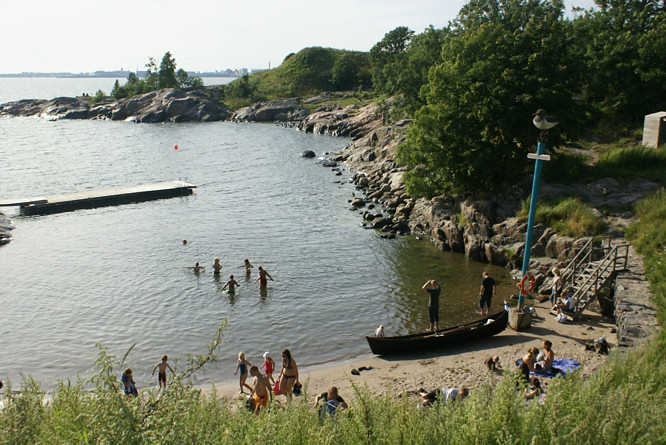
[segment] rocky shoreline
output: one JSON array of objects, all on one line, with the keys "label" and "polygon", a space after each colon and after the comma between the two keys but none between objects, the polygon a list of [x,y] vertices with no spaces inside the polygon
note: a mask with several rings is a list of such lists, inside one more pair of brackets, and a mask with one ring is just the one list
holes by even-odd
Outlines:
[{"label": "rocky shoreline", "polygon": [[[525,177],[522,186],[516,186],[498,195],[482,199],[466,195],[439,196],[429,200],[411,198],[406,193],[403,180],[404,169],[395,163],[396,148],[404,141],[409,120],[386,123],[376,104],[352,104],[343,108],[329,103],[355,97],[350,93],[325,93],[306,99],[299,98],[259,103],[231,112],[221,103],[222,91],[216,86],[202,88],[166,89],[119,100],[107,100],[94,104],[82,98],[58,98],[50,100],[23,100],[0,105],[0,116],[33,116],[50,119],[88,119],[121,120],[140,123],[201,121],[266,122],[278,123],[309,133],[349,137],[353,142],[339,153],[326,156],[321,165],[334,168],[342,161],[355,169],[352,180],[364,196],[351,200],[352,208],[360,212],[364,221],[362,225],[379,230],[387,237],[409,233],[428,238],[443,250],[462,253],[472,260],[508,267],[516,272],[523,254],[526,225],[514,216],[530,193],[531,177]],[[548,184],[542,181],[539,199],[567,196],[582,196],[608,224],[606,236],[622,241],[622,227],[627,225],[633,216],[630,211],[613,212],[612,208],[629,208],[659,185],[639,178],[623,186],[613,179],[609,178],[583,185]],[[537,224],[535,228],[530,267],[537,279],[537,285],[543,285],[551,268],[564,265],[590,238],[575,239],[557,234],[550,228]],[[634,329],[638,325],[656,326],[654,311],[642,311],[650,319],[643,322],[629,315],[630,326],[620,334],[624,344],[631,344],[650,335],[652,329]],[[616,300],[614,306],[625,308],[617,322],[627,319],[627,309],[637,305]],[[637,293],[650,294],[646,281]]]}]

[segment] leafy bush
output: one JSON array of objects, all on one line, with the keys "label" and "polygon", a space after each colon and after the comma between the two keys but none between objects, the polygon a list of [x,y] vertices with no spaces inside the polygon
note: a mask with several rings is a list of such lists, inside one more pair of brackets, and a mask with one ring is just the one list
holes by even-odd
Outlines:
[{"label": "leafy bush", "polygon": [[[567,198],[558,201],[550,202],[546,201],[537,203],[535,222],[540,223],[552,228],[558,233],[562,235],[576,237],[586,236],[599,234],[604,230],[605,226],[601,219],[593,214],[591,207],[577,198]],[[518,215],[521,219],[526,221],[528,218],[530,205],[529,200],[524,200]]]},{"label": "leafy bush", "polygon": [[545,163],[542,173],[545,179],[553,183],[570,183],[579,180],[588,168],[586,163],[588,158],[582,155],[560,150],[553,153],[549,162]]}]

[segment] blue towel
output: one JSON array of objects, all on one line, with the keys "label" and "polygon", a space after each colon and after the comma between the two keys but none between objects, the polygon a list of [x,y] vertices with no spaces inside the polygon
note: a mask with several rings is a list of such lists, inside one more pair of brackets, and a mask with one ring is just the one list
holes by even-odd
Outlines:
[{"label": "blue towel", "polygon": [[[545,378],[551,378],[558,375],[562,375],[563,376],[578,369],[580,367],[580,363],[574,360],[563,358],[555,358],[553,362],[553,368],[554,374],[552,375],[547,374],[545,371],[539,371],[535,372],[531,371],[529,374]],[[522,363],[522,359],[518,359],[516,363],[519,367]]]}]

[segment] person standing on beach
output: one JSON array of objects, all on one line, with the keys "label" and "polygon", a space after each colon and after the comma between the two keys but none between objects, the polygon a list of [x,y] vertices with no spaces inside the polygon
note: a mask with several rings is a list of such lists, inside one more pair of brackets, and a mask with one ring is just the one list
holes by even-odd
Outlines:
[{"label": "person standing on beach", "polygon": [[258,414],[261,407],[267,408],[269,399],[272,400],[272,390],[268,378],[260,373],[258,367],[253,364],[250,369],[250,373],[253,377],[253,388],[250,394],[250,398],[254,400],[255,409],[253,413]]},{"label": "person standing on beach", "polygon": [[481,309],[481,313],[482,317],[488,316],[492,297],[496,294],[495,280],[489,276],[487,272],[483,272],[483,278],[480,290],[479,297],[479,306]]},{"label": "person standing on beach", "polygon": [[256,283],[258,280],[260,283],[260,287],[266,287],[267,285],[267,277],[271,279],[271,281],[274,281],[270,274],[266,271],[260,266],[258,268],[258,274],[259,274],[258,278],[254,281]]},{"label": "person standing on beach", "polygon": [[434,332],[438,330],[439,312],[439,300],[441,289],[438,283],[434,280],[429,280],[423,285],[422,289],[429,294],[429,301],[428,310],[430,325],[430,330]]},{"label": "person standing on beach", "polygon": [[261,366],[265,371],[267,376],[272,384],[276,383],[273,377],[273,372],[275,368],[275,363],[274,359],[270,356],[268,351],[267,351],[263,354],[264,362]]},{"label": "person standing on beach", "polygon": [[133,374],[131,369],[127,368],[123,373],[121,377],[121,381],[124,386],[124,393],[129,396],[138,397],[138,392],[135,383],[133,379]]},{"label": "person standing on beach", "polygon": [[297,365],[290,352],[287,348],[282,351],[282,368],[279,379],[280,383],[279,388],[279,392],[286,395],[291,401],[293,388],[295,383],[299,383],[299,374]]},{"label": "person standing on beach", "polygon": [[551,288],[550,302],[554,305],[557,303],[559,298],[560,298],[563,286],[563,279],[560,275],[559,269],[555,267],[552,271],[554,276],[553,281]]},{"label": "person standing on beach", "polygon": [[160,362],[155,366],[151,374],[154,375],[155,371],[158,370],[158,383],[160,387],[164,386],[166,389],[166,372],[167,368],[171,370],[172,374],[176,374],[167,362],[169,356],[163,355]]},{"label": "person standing on beach", "polygon": [[244,395],[244,388],[246,387],[252,391],[252,387],[249,386],[246,382],[248,375],[249,369],[252,365],[246,358],[244,352],[240,352],[238,355],[237,368],[233,375],[235,375],[240,371],[239,383],[240,387],[240,393]]}]

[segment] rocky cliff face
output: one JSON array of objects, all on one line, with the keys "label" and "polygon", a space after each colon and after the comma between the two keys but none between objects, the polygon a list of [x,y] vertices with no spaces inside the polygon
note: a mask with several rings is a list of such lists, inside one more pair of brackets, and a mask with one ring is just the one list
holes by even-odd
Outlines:
[{"label": "rocky cliff face", "polygon": [[166,122],[210,121],[219,121],[228,119],[230,115],[229,111],[220,101],[212,99],[215,95],[215,86],[204,89],[165,89],[118,100],[107,100],[96,103],[92,103],[79,98],[62,97],[49,100],[30,99],[7,103],[0,106],[0,116],[33,116],[55,120],[60,119],[90,119],[123,120],[145,123]]}]

